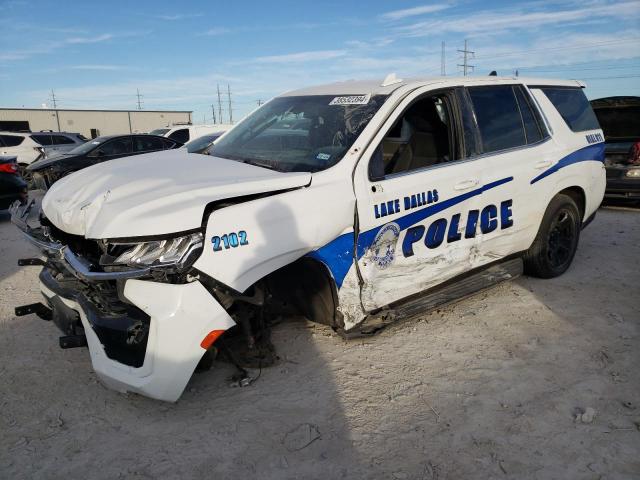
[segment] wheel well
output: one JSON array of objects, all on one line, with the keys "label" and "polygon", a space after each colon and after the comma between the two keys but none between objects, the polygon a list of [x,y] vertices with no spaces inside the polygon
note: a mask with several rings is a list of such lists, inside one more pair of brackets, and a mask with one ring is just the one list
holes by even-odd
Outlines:
[{"label": "wheel well", "polygon": [[576,186],[570,187],[558,192],[558,194],[564,194],[570,196],[575,202],[578,207],[580,213],[580,217],[581,221],[584,221],[585,212],[586,208],[586,196],[582,188]]},{"label": "wheel well", "polygon": [[273,272],[263,279],[270,293],[275,301],[291,305],[301,314],[305,316],[311,321],[336,327],[343,327],[343,321],[342,316],[338,310],[338,297],[335,282],[326,266],[317,260],[307,257],[303,257]]}]

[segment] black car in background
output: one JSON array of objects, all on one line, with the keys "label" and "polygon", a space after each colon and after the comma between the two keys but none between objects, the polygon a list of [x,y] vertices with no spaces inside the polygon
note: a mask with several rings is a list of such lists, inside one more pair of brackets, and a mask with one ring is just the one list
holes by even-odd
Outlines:
[{"label": "black car in background", "polygon": [[69,174],[95,164],[123,157],[177,148],[183,145],[171,139],[153,135],[145,135],[129,134],[97,137],[70,151],[57,156],[36,161],[27,168],[32,172],[35,188],[46,190],[56,181]]},{"label": "black car in background", "polygon": [[18,172],[18,167],[16,161],[18,157],[12,156],[0,156],[0,210],[5,210],[17,200],[24,202],[27,198],[27,184],[20,176]]},{"label": "black car in background", "polygon": [[591,104],[605,135],[605,162],[607,181],[605,197],[640,200],[640,97],[630,96],[616,96],[592,100]]}]

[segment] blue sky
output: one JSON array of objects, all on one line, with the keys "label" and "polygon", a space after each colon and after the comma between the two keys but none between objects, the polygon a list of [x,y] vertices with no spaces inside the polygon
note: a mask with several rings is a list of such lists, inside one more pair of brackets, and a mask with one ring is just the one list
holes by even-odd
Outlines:
[{"label": "blue sky", "polygon": [[[440,75],[441,41],[446,43],[446,75],[459,75],[460,53],[466,38],[476,56],[470,63],[476,66],[474,75],[485,75],[492,69],[509,76],[516,68],[521,75],[583,79],[589,86],[587,93],[590,98],[612,95],[640,95],[640,0],[463,1],[321,1],[251,1],[229,2],[197,1],[67,1],[0,0],[0,106],[39,107],[44,103],[50,104],[50,90],[54,88],[60,108],[136,108],[136,88],[141,91],[144,109],[193,109],[195,122],[211,121],[211,104],[216,100],[216,84],[225,90],[230,83],[235,120],[255,108],[256,102],[293,88],[352,78],[381,78],[393,71],[399,76]],[[229,117],[225,95],[224,118]]]}]

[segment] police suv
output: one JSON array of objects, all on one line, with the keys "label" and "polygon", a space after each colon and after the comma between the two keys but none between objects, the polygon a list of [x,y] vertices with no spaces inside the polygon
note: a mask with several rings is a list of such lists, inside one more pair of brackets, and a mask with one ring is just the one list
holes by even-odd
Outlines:
[{"label": "police suv", "polygon": [[95,372],[110,387],[172,402],[178,399],[197,365],[236,332],[247,337],[248,349],[254,349],[266,317],[293,310],[345,334],[372,332],[394,318],[415,314],[524,272],[544,279],[559,276],[571,266],[581,230],[593,217],[604,195],[603,136],[580,82],[542,79],[447,77],[402,80],[391,75],[383,81],[352,81],[298,90],[278,96],[255,111],[217,142],[208,156],[173,150],[114,160],[79,171],[58,181],[44,197],[40,215],[32,204],[14,207],[12,219],[44,253],[44,259],[22,259],[21,263],[43,265],[39,281],[46,302],[17,308],[17,314],[35,313],[56,323],[64,332],[62,347],[88,345]]}]

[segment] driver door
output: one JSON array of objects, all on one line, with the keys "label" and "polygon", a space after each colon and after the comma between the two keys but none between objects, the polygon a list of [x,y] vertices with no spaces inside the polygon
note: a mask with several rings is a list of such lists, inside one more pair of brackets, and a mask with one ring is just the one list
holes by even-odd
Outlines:
[{"label": "driver door", "polygon": [[478,241],[476,237],[480,222],[482,158],[475,158],[475,138],[471,135],[464,137],[465,123],[471,121],[468,111],[462,108],[455,89],[434,91],[424,87],[406,98],[385,123],[357,166],[354,178],[358,213],[357,266],[361,283],[361,301],[366,311],[375,310],[439,284],[471,268]]}]

